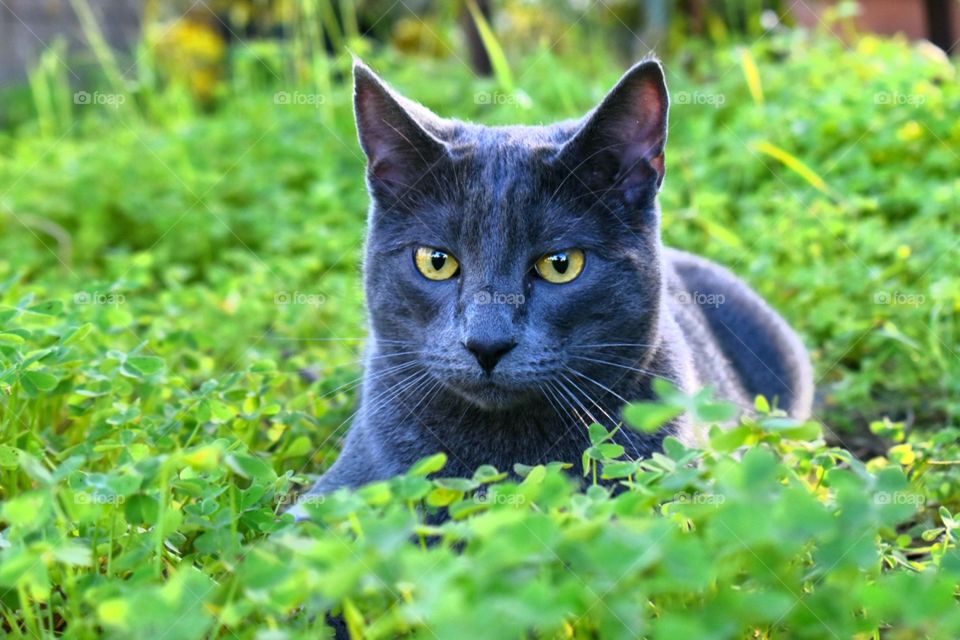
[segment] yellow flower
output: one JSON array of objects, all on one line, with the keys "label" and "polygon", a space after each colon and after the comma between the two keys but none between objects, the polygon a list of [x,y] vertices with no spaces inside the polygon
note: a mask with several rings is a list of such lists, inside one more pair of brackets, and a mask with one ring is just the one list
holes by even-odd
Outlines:
[{"label": "yellow flower", "polygon": [[182,82],[200,101],[208,101],[213,98],[221,79],[227,52],[227,45],[220,33],[211,25],[187,16],[167,25],[156,25],[148,36],[152,44],[158,67],[172,80]]},{"label": "yellow flower", "polygon": [[888,453],[888,457],[893,461],[904,466],[911,466],[916,460],[916,454],[910,444],[901,444],[891,448]]},{"label": "yellow flower", "polygon": [[902,142],[911,142],[919,140],[923,137],[923,128],[917,121],[911,120],[902,126],[897,132],[897,138]]}]

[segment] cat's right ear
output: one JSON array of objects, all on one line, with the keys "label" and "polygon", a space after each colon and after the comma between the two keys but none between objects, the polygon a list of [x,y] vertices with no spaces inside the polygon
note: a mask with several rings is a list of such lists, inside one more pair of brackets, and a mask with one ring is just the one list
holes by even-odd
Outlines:
[{"label": "cat's right ear", "polygon": [[646,59],[628,70],[600,104],[585,117],[580,128],[561,150],[559,158],[563,166],[578,178],[578,183],[595,192],[610,197],[618,195],[630,205],[648,203],[660,188],[665,174],[664,148],[667,140],[669,100],[663,69],[656,59]]},{"label": "cat's right ear", "polygon": [[373,186],[382,186],[398,196],[415,186],[447,155],[447,147],[438,137],[442,121],[425,108],[394,93],[376,74],[360,61],[354,61],[354,105],[360,144],[368,160],[368,176]]}]

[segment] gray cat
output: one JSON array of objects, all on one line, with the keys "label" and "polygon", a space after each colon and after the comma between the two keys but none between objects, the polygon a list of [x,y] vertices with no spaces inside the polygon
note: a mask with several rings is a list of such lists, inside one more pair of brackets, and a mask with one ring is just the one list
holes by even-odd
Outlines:
[{"label": "gray cat", "polygon": [[[811,367],[804,347],[785,321],[742,281],[712,262],[662,246],[657,195],[665,174],[664,151],[667,136],[668,96],[662,69],[657,60],[645,60],[629,70],[596,109],[580,120],[545,126],[487,127],[441,118],[390,90],[366,65],[355,65],[355,106],[360,143],[368,159],[367,182],[372,199],[365,263],[365,289],[371,326],[360,408],[340,457],[310,492],[323,493],[401,474],[420,458],[441,451],[449,456],[445,475],[468,476],[482,463],[508,471],[517,463],[575,462],[589,444],[586,426],[595,421],[613,428],[626,401],[653,399],[652,380],[663,377],[689,393],[709,384],[722,398],[747,408],[760,393],[797,418],[809,416],[813,392]],[[619,429],[614,438],[633,458],[649,456],[669,433],[691,442],[698,439],[682,416],[654,435]]]}]

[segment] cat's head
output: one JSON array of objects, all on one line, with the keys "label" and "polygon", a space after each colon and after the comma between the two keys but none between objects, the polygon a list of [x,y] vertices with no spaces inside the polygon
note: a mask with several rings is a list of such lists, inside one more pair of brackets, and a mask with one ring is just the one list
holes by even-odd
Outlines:
[{"label": "cat's head", "polygon": [[408,352],[436,381],[481,408],[501,409],[566,386],[585,385],[596,395],[604,387],[613,392],[631,371],[613,364],[638,363],[655,338],[661,291],[659,217],[656,196],[664,176],[664,149],[667,133],[668,96],[661,65],[653,59],[633,66],[595,109],[579,120],[544,126],[487,127],[444,119],[389,89],[371,70],[359,63],[355,66],[355,106],[360,142],[368,160],[367,179],[372,199],[365,271],[365,284],[371,324],[381,352]]}]

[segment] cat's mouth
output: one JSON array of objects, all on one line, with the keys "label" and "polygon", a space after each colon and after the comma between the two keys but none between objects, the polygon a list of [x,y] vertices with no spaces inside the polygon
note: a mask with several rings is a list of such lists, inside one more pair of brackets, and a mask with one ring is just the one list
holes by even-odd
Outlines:
[{"label": "cat's mouth", "polygon": [[535,386],[512,380],[508,381],[501,380],[494,376],[481,378],[446,382],[447,388],[466,401],[482,409],[492,411],[508,409],[522,404],[538,392]]}]

